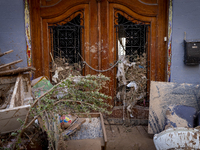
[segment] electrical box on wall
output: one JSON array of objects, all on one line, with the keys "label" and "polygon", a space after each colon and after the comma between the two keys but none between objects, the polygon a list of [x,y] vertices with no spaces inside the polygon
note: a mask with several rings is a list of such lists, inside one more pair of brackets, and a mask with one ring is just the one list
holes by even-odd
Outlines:
[{"label": "electrical box on wall", "polygon": [[200,40],[184,40],[184,61],[185,65],[199,65],[200,63]]}]

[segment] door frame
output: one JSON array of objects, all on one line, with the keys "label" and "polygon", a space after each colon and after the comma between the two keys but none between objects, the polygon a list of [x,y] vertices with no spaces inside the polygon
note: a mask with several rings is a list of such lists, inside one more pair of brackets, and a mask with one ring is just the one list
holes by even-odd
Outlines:
[{"label": "door frame", "polygon": [[[83,8],[85,13],[85,25],[87,26],[84,32],[84,37],[86,42],[84,44],[84,52],[85,56],[84,58],[88,63],[91,66],[96,69],[103,70],[110,68],[110,65],[114,64],[115,59],[113,54],[114,50],[114,38],[113,13],[115,8],[117,8],[124,11],[140,20],[141,19],[149,21],[151,24],[151,32],[150,49],[151,53],[150,58],[150,70],[151,68],[150,77],[151,81],[167,81],[167,41],[165,42],[163,38],[167,36],[168,24],[168,8],[169,0],[99,0],[49,0],[51,1],[43,0],[30,0],[31,35],[32,45],[33,66],[36,68],[35,75],[34,77],[45,76],[50,76],[49,71],[49,65],[50,59],[48,37],[49,39],[48,30],[48,23],[54,22],[56,18],[62,18],[61,16],[66,13],[79,8]],[[116,88],[114,70],[111,70],[102,74],[108,76],[112,76],[110,83],[109,81],[108,89],[103,90],[104,93],[114,97]],[[85,70],[85,74],[99,74],[86,66]],[[97,53],[92,53],[90,50],[93,46],[97,49]],[[113,98],[109,103],[114,104]],[[93,59],[97,56],[97,59]],[[141,17],[140,19],[137,17]],[[97,16],[93,15],[96,14]]]}]

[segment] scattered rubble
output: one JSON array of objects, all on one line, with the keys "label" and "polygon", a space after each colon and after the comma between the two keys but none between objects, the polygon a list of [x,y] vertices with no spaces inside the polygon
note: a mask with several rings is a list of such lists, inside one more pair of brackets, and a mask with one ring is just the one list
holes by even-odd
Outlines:
[{"label": "scattered rubble", "polygon": [[83,68],[81,65],[81,62],[77,63],[70,64],[66,58],[62,58],[56,57],[54,61],[52,63],[52,68],[51,70],[52,74],[52,78],[53,84],[55,84],[59,82],[64,79],[65,79],[71,75],[74,76],[80,76]]},{"label": "scattered rubble", "polygon": [[[90,117],[89,112],[94,111],[106,113],[111,113],[107,109],[111,107],[110,105],[104,102],[110,97],[99,92],[102,87],[109,78],[105,77],[105,76],[101,74],[97,76],[96,75],[78,76],[71,76],[60,82],[48,90],[44,85],[50,85],[46,82],[43,82],[43,77],[35,80],[33,85],[41,85],[36,88],[40,88],[44,90],[44,94],[38,93],[33,97],[38,97],[34,101],[29,110],[20,132],[17,137],[17,141],[22,137],[29,128],[36,122],[38,122],[43,131],[47,133],[48,137],[49,145],[50,148],[55,148],[55,150],[64,138],[61,132],[65,132],[68,135],[75,133],[81,126],[86,120],[79,117],[80,113],[85,113]],[[77,113],[78,118],[73,120],[65,116],[69,116],[69,114],[75,115],[75,117]],[[19,143],[15,143],[15,147],[20,144]],[[30,120],[27,118],[34,117]],[[103,121],[101,118],[101,124]],[[64,126],[68,124],[68,127]],[[64,124],[61,123],[64,121]],[[42,84],[38,83],[42,82]]]},{"label": "scattered rubble", "polygon": [[[43,77],[35,80],[32,88],[24,89],[24,82],[27,82],[30,86],[30,81],[26,79],[21,75],[25,72],[35,70],[35,69],[31,67],[12,69],[0,71],[0,78],[4,78],[4,76],[10,76],[11,80],[15,75],[15,79],[10,87],[5,92],[0,91],[0,109],[13,108],[25,105],[24,99],[31,95],[23,92],[33,90],[33,94],[35,99],[33,104],[26,107],[25,116],[21,119],[24,120],[24,128],[22,127],[18,137],[11,139],[9,144],[7,146],[14,143],[15,147],[20,136],[25,140],[21,143],[21,147],[28,144],[37,145],[34,140],[37,133],[26,133],[31,127],[39,125],[42,130],[41,135],[47,134],[46,139],[48,134],[48,145],[52,147],[57,147],[59,143],[62,138],[58,135],[67,136],[81,136],[80,133],[87,128],[91,125],[88,119],[76,117],[69,122],[70,119],[66,121],[63,128],[60,122],[65,121],[68,114],[72,112],[74,114],[78,112],[85,112],[87,113],[91,110],[100,111],[108,113],[107,108],[110,105],[103,103],[105,99],[110,98],[99,92],[98,86],[106,85],[103,80],[109,80],[103,76],[91,76],[85,77],[81,76],[83,67],[82,62],[70,64],[67,59],[56,57],[52,62],[52,76],[51,78],[53,85],[57,84],[56,86],[52,86],[50,82],[47,78]],[[119,82],[119,89],[117,95],[118,100],[126,99],[126,106],[131,106],[135,105],[137,101],[144,99],[146,95],[146,84],[147,80],[146,75],[146,54],[132,58],[132,56],[128,56],[119,64],[117,77]],[[100,132],[99,134],[101,138],[104,138],[104,145],[107,141],[105,132],[102,126],[103,119],[100,113],[100,120],[97,119],[98,124],[95,124],[94,133]],[[7,68],[12,65],[22,61],[20,60],[1,66],[0,69]],[[66,117],[62,121],[56,118],[63,115]],[[31,115],[35,118],[28,122],[28,118],[31,118]],[[68,78],[71,76],[75,76],[75,78]],[[78,132],[79,127],[83,129]],[[71,91],[75,88],[78,91]],[[98,101],[93,100],[98,98]],[[44,106],[50,107],[48,109]],[[70,84],[66,83],[70,81]],[[17,109],[21,111],[21,108]]]},{"label": "scattered rubble", "polygon": [[147,61],[146,63],[147,58],[146,53],[144,53],[140,56],[139,55],[129,56],[121,56],[125,58],[120,59],[123,61],[118,65],[117,80],[118,78],[118,91],[116,97],[117,99],[115,103],[120,102],[122,103],[123,100],[127,101],[126,102],[126,106],[133,106],[138,102],[136,101],[144,100],[146,96],[147,80],[148,80],[146,74],[147,76]]},{"label": "scattered rubble", "polygon": [[[22,61],[23,60],[18,60],[6,64],[0,65],[0,130],[1,136],[0,134],[1,140],[0,145],[4,148],[10,148],[12,144],[16,142],[16,140],[13,136],[17,133],[12,132],[19,129],[21,125],[20,121],[17,120],[24,120],[29,109],[30,105],[29,105],[32,101],[30,79],[30,71],[36,70],[32,67],[19,68],[13,67],[13,65]],[[4,53],[0,54],[0,57],[4,56],[14,51],[12,50],[11,50]]]}]

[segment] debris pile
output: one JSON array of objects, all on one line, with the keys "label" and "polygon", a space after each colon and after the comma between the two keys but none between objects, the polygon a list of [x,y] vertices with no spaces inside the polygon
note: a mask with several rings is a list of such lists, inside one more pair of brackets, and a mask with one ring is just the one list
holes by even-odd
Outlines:
[{"label": "debris pile", "polygon": [[147,80],[147,76],[146,78],[147,72],[147,66],[146,62],[147,58],[146,53],[143,53],[141,56],[137,55],[132,56],[132,55],[125,56],[121,56],[121,58],[119,58],[123,61],[118,65],[117,80],[118,78],[118,90],[116,98],[117,98],[116,102],[121,102],[125,100],[126,104],[126,106],[132,107],[133,106],[140,100],[144,100],[146,96]]},{"label": "debris pile", "polygon": [[[72,64],[68,63],[66,59],[62,58],[56,58],[53,62],[52,72],[53,74],[52,79],[54,83],[59,83],[54,86],[51,83],[46,77],[42,77],[32,80],[32,88],[30,81],[30,73],[24,73],[30,70],[36,70],[30,67],[26,68],[20,68],[14,69],[0,71],[0,109],[4,107],[4,110],[0,110],[0,134],[13,132],[7,138],[6,142],[0,144],[4,148],[11,147],[14,149],[20,148],[25,149],[32,145],[37,147],[39,133],[45,136],[48,145],[50,149],[57,148],[60,141],[64,139],[64,136],[73,136],[86,121],[86,118],[91,117],[89,112],[94,111],[101,112],[109,114],[112,113],[108,110],[111,106],[104,102],[112,98],[100,92],[102,88],[109,79],[103,75],[93,75],[81,76],[82,68],[80,63],[76,63]],[[31,90],[34,101],[27,103],[27,99],[30,99]],[[0,69],[11,65],[14,63],[10,63],[5,65],[0,66]],[[80,113],[85,113],[86,117],[79,117]],[[101,119],[100,123],[104,122],[103,121],[102,115],[98,115]],[[33,127],[35,133],[30,133]],[[16,137],[11,138],[9,137],[15,135]],[[4,86],[8,83],[9,87]],[[94,117],[98,117],[96,113]],[[35,131],[35,130],[39,130],[40,132]]]},{"label": "debris pile", "polygon": [[[20,106],[21,104],[15,96],[16,94],[16,96],[24,94],[24,92],[22,88],[19,92],[19,89],[23,87],[26,88],[25,83],[22,83],[22,85],[19,80],[17,83],[17,79],[22,80],[21,82],[25,82],[28,81],[25,76],[23,74],[25,72],[31,71],[36,69],[31,67],[19,68],[14,67],[12,66],[18,63],[23,61],[20,59],[21,60],[14,61],[6,64],[0,65],[0,110],[8,108],[10,108],[11,99],[15,100],[15,102],[13,102],[15,106]],[[13,52],[13,50],[10,50],[0,54],[0,58],[1,57],[8,54]],[[20,73],[21,74],[22,74],[22,77],[18,77]],[[14,91],[14,87],[15,89],[15,94]],[[19,86],[21,87],[18,87]]]},{"label": "debris pile", "polygon": [[[20,62],[22,62],[21,58],[20,60],[15,61],[5,64],[0,65],[0,134],[1,132],[0,139],[1,139],[0,143],[0,147],[4,149],[12,149],[12,144],[17,142],[15,137],[17,133],[12,132],[17,130],[21,127],[21,123],[20,121],[24,120],[29,109],[30,105],[29,105],[32,101],[30,79],[30,71],[36,70],[32,67],[30,67],[18,68],[14,65]],[[13,52],[13,50],[10,50],[0,54],[0,57],[4,57]],[[21,142],[21,145],[25,144],[22,142],[28,142],[27,136],[25,141]],[[26,134],[30,134],[26,132]]]},{"label": "debris pile", "polygon": [[70,76],[70,75],[75,76],[81,75],[82,69],[81,63],[80,62],[78,63],[74,63],[72,64],[67,62],[69,61],[65,58],[61,58],[57,57],[56,56],[55,61],[53,59],[52,66],[52,70],[51,68],[52,76],[52,80],[54,84],[55,82],[55,84],[59,82],[64,79],[65,79]]},{"label": "debris pile", "polygon": [[12,94],[13,94],[14,86],[13,84],[13,86],[9,87],[11,86],[5,88],[5,90],[2,90],[1,88],[0,93],[0,110],[4,109],[9,108],[9,106]]},{"label": "debris pile", "polygon": [[[45,132],[43,132],[41,128],[35,124],[33,125],[35,126],[31,126],[22,137],[20,143],[19,147],[18,148],[19,150],[32,149],[42,149],[47,150],[48,148],[48,138]],[[17,133],[13,132],[12,132],[5,134],[1,134],[0,137],[0,146],[2,150],[5,149],[14,149],[13,146],[16,142],[16,137]]]},{"label": "debris pile", "polygon": [[[57,147],[56,143],[57,144],[64,139],[62,133],[67,136],[74,133],[85,121],[85,119],[78,118],[74,118],[70,115],[76,116],[76,114],[84,113],[88,114],[92,111],[102,112],[108,114],[112,113],[108,110],[111,106],[103,101],[112,98],[99,92],[105,84],[109,79],[103,75],[99,74],[98,76],[94,75],[80,76],[71,76],[63,80],[54,86],[49,89],[47,88],[51,86],[47,81],[46,83],[46,78],[40,78],[33,80],[34,84],[33,89],[39,89],[44,90],[45,93],[41,94],[42,93],[36,91],[34,94],[37,94],[33,97],[37,97],[34,102],[30,107],[29,111],[23,124],[20,134],[18,136],[18,140],[30,126],[33,125],[37,119],[41,127],[48,135],[49,147]],[[32,120],[26,119],[34,115],[34,117]]]},{"label": "debris pile", "polygon": [[[20,60],[14,61],[10,63],[6,64],[0,65],[0,77],[4,76],[13,75],[29,71],[35,71],[35,68],[31,67],[27,67],[14,69],[11,69],[11,66],[18,63],[23,61],[21,58]],[[0,58],[1,57],[14,51],[12,50],[8,50],[10,51],[7,51],[3,53],[0,54]]]}]

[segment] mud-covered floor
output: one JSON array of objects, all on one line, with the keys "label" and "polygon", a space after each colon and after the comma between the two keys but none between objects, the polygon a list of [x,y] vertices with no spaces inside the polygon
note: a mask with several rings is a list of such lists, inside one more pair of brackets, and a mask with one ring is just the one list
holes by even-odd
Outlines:
[{"label": "mud-covered floor", "polygon": [[107,136],[108,140],[106,148],[106,150],[156,150],[156,149],[153,142],[153,136],[147,134],[147,126],[134,126],[126,127],[122,125],[105,125],[106,131]]},{"label": "mud-covered floor", "polygon": [[[153,136],[148,135],[147,130],[147,126],[134,126],[126,127],[122,125],[105,125],[107,137],[107,143],[106,150],[156,150],[153,141]],[[63,150],[101,150],[101,139],[86,139],[84,140],[72,140],[70,144],[66,141],[65,145],[66,144],[63,148]],[[39,150],[48,149],[47,145],[48,144],[44,142],[47,141],[47,137],[44,133],[37,131],[38,134],[34,136],[36,138],[32,139],[33,145],[29,144],[28,145],[26,144],[27,140],[23,140],[24,145],[23,143],[21,146],[26,145],[26,149],[31,150]],[[12,137],[7,144],[6,144],[8,148],[15,141]],[[1,139],[6,139],[6,137],[0,136]],[[0,147],[2,146],[0,141]],[[21,149],[25,149],[22,146]]]}]

